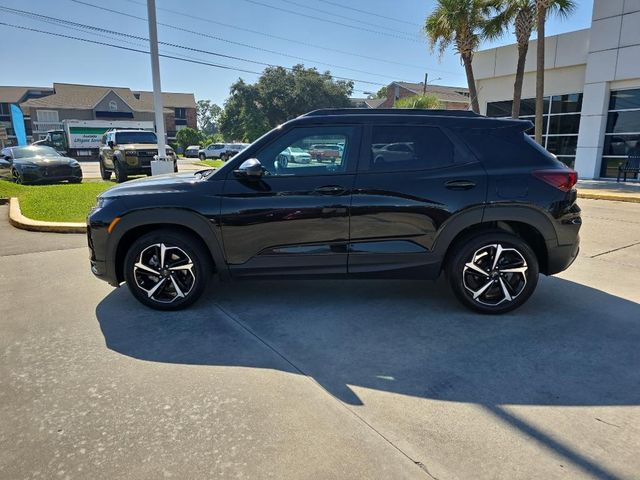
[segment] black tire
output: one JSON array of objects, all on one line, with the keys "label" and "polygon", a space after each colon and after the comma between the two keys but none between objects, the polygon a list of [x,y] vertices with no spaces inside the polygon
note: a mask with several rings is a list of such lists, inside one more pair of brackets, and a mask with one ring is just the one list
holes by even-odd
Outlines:
[{"label": "black tire", "polygon": [[[195,302],[204,292],[213,271],[213,266],[208,252],[198,239],[188,234],[169,229],[162,229],[145,234],[134,242],[127,253],[124,262],[124,274],[127,285],[134,297],[146,306],[159,310],[177,310],[185,308]],[[161,245],[165,245],[165,266],[161,269],[157,264],[160,259]],[[187,269],[170,270],[171,260],[175,266],[184,266],[191,262],[191,276]],[[145,270],[135,266],[140,263],[158,271],[157,277]],[[159,282],[163,282],[152,294],[148,294]]]},{"label": "black tire", "polygon": [[287,168],[288,166],[288,159],[286,155],[280,155],[278,158],[278,164],[280,168]]},{"label": "black tire", "polygon": [[115,177],[116,183],[123,183],[127,181],[128,177],[127,170],[126,172],[126,167],[123,166],[120,161],[114,158],[114,162],[113,160],[114,165]]},{"label": "black tire", "polygon": [[71,178],[70,180],[69,178],[69,183],[78,184],[80,184],[82,182],[82,178]]},{"label": "black tire", "polygon": [[[539,274],[539,266],[537,256],[528,244],[516,235],[497,230],[477,234],[463,239],[455,244],[449,255],[445,268],[448,281],[454,293],[461,303],[472,310],[486,314],[503,314],[518,308],[526,302],[535,290]],[[496,254],[502,250],[498,258],[498,265],[493,266]],[[470,267],[470,263],[478,268]]]},{"label": "black tire", "polygon": [[206,155],[204,153],[200,153],[202,154],[199,154],[199,159],[203,161],[206,160]]},{"label": "black tire", "polygon": [[21,172],[20,172],[14,168],[13,170],[12,168],[12,179],[14,183],[18,184],[22,184],[24,183],[24,179]]},{"label": "black tire", "polygon": [[111,171],[106,169],[104,165],[103,160],[101,157],[99,160],[100,173],[102,180],[110,180],[111,178],[112,173]]}]

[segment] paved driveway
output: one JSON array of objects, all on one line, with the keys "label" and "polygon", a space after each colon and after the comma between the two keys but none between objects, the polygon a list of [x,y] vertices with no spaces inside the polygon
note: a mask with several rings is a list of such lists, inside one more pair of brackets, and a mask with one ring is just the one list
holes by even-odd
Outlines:
[{"label": "paved driveway", "polygon": [[56,236],[15,231],[0,221],[0,450],[0,478],[372,478],[505,479],[528,478],[638,478],[640,438],[640,205],[582,200],[585,221],[581,257],[571,269],[558,277],[542,279],[534,298],[518,312],[502,317],[477,316],[459,307],[442,282],[376,281],[313,281],[253,282],[212,285],[209,297],[186,312],[160,313],[144,309],[123,288],[114,290],[90,276],[83,236]]},{"label": "paved driveway", "polygon": [[[99,162],[95,161],[83,161],[81,163],[83,175],[84,179],[95,178],[100,178]],[[196,159],[178,158],[178,171],[181,172],[196,171],[201,170],[206,167],[195,165],[195,161],[196,162],[200,161]]]}]

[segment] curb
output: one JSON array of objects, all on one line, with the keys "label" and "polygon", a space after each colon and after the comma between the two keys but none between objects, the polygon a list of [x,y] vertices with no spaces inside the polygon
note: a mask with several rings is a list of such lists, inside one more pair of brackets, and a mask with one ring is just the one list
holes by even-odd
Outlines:
[{"label": "curb", "polygon": [[640,197],[631,195],[619,195],[615,194],[601,193],[578,191],[578,198],[598,200],[615,201],[633,203],[640,203]]},{"label": "curb", "polygon": [[49,222],[30,219],[22,215],[19,204],[19,200],[15,197],[9,199],[9,220],[10,224],[17,228],[30,231],[57,233],[86,233],[86,226],[84,223],[68,222]]}]

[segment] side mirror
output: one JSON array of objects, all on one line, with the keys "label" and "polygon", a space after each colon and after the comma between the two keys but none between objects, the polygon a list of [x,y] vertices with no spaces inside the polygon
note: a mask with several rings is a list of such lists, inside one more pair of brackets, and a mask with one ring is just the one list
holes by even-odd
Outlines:
[{"label": "side mirror", "polygon": [[115,144],[113,144],[115,143],[111,140],[108,141],[108,146],[112,149],[113,149]]},{"label": "side mirror", "polygon": [[264,175],[264,170],[259,160],[254,158],[252,158],[243,162],[237,170],[234,170],[234,174],[239,177],[259,178]]}]

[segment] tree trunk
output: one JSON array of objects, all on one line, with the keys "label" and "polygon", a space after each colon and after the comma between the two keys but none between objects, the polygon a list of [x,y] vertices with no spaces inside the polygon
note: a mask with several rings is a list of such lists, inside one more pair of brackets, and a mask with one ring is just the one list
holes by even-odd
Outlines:
[{"label": "tree trunk", "polygon": [[520,106],[522,94],[524,75],[526,58],[528,50],[528,41],[523,44],[518,46],[518,57],[515,81],[514,84],[514,88],[512,112],[512,118],[518,119],[520,115]]},{"label": "tree trunk", "polygon": [[476,114],[480,112],[478,99],[477,94],[477,90],[472,65],[472,54],[461,54],[465,69],[466,74],[472,109]]},{"label": "tree trunk", "polygon": [[537,17],[537,59],[536,82],[536,95],[535,138],[536,142],[543,145],[543,127],[544,93],[545,61],[545,33],[546,11],[546,7],[539,2],[536,15]]}]

